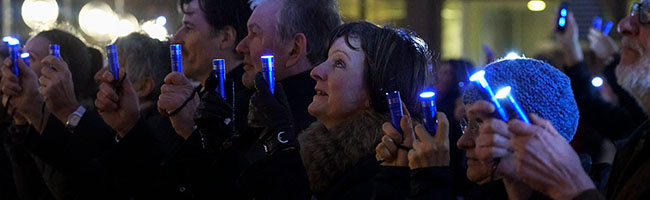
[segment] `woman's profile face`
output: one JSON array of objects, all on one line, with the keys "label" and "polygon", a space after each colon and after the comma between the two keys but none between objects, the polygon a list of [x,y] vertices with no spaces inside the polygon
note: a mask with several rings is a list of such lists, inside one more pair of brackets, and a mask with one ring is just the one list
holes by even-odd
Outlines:
[{"label": "woman's profile face", "polygon": [[[328,52],[328,59],[316,67],[311,72],[311,77],[317,81],[315,88],[316,92],[311,103],[308,108],[309,113],[320,121],[328,128],[334,127],[343,120],[369,107],[369,101],[368,92],[364,80],[364,71],[365,55],[361,48],[354,50],[347,45],[343,36],[335,40]],[[360,40],[350,37],[349,39],[350,43],[353,47],[360,47]]]}]

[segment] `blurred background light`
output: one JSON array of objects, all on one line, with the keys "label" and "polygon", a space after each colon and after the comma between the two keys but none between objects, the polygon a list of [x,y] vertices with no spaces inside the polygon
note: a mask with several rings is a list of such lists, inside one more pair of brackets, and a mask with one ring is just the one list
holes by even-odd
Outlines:
[{"label": "blurred background light", "polygon": [[152,20],[145,22],[141,25],[141,30],[145,32],[149,37],[157,39],[163,41],[167,40],[168,36],[168,33],[164,25],[165,24],[155,23],[159,21],[159,20],[155,19],[157,20]]},{"label": "blurred background light", "polygon": [[114,31],[115,36],[119,37],[126,36],[131,33],[139,30],[139,24],[137,18],[131,14],[125,13],[127,14],[123,14],[116,26],[117,27],[115,33]]},{"label": "blurred background light", "polygon": [[59,6],[55,0],[25,0],[22,5],[21,12],[22,17],[26,25],[33,30],[38,31],[49,29],[54,26],[59,14]]},{"label": "blurred background light", "polygon": [[603,79],[600,77],[597,76],[593,78],[591,82],[593,86],[598,88],[602,86],[603,84]]},{"label": "blurred background light", "polygon": [[79,14],[79,24],[82,31],[97,40],[102,41],[108,41],[112,40],[116,36],[115,31],[119,20],[117,16],[113,11],[109,5],[103,2],[97,1],[93,1],[84,5],[81,10]]},{"label": "blurred background light", "polygon": [[532,11],[541,11],[545,10],[546,7],[546,3],[542,0],[530,0],[527,5],[528,9]]},{"label": "blurred background light", "polygon": [[156,18],[155,23],[156,24],[158,24],[162,26],[166,25],[167,21],[167,18],[164,16],[160,16]]}]

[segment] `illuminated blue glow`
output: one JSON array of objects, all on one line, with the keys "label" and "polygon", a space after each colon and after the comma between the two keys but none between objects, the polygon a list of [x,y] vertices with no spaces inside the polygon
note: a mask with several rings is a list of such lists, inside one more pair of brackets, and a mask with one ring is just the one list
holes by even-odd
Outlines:
[{"label": "illuminated blue glow", "polygon": [[218,84],[215,90],[221,94],[222,99],[226,99],[225,84],[225,60],[223,59],[213,59],[213,70],[215,70],[215,75],[218,81]]},{"label": "illuminated blue glow", "polygon": [[425,92],[420,93],[419,97],[420,96],[422,98],[430,98],[434,96],[435,96],[435,92],[432,92],[429,91]]},{"label": "illuminated blue glow", "polygon": [[560,14],[562,17],[566,17],[567,16],[567,12],[568,13],[566,8],[562,8],[560,12]]},{"label": "illuminated blue glow", "polygon": [[496,110],[503,121],[507,121],[508,119],[507,115],[504,109],[495,97],[495,95],[484,76],[485,75],[485,71],[484,70],[480,70],[472,75],[471,77],[470,75],[470,81],[475,82],[477,82],[489,96],[491,101],[495,105],[496,109]]},{"label": "illuminated blue glow", "polygon": [[506,59],[510,60],[513,59],[518,59],[522,58],[517,52],[513,51],[512,51],[508,53],[507,53],[505,57],[503,58]]},{"label": "illuminated blue glow", "polygon": [[591,82],[593,86],[598,88],[602,86],[603,84],[603,79],[600,77],[597,76],[595,77],[591,80]]},{"label": "illuminated blue glow", "polygon": [[400,92],[398,91],[394,91],[392,92],[387,92],[386,95],[387,101],[388,103],[389,111],[391,118],[391,123],[396,130],[401,134],[403,134],[403,132],[400,125],[400,122],[403,116],[402,104],[401,101]]},{"label": "illuminated blue glow", "polygon": [[603,33],[604,35],[608,35],[610,32],[613,26],[613,22],[609,21],[608,20],[603,28]]},{"label": "illuminated blue glow", "polygon": [[16,38],[9,36],[7,36],[2,38],[2,41],[7,43],[9,45],[19,45],[20,43],[20,41]]},{"label": "illuminated blue glow", "polygon": [[498,90],[495,96],[495,98],[499,99],[503,99],[507,97],[510,94],[511,88],[510,86],[507,86],[503,88],[499,90]]},{"label": "illuminated blue glow", "polygon": [[562,18],[564,17],[560,18],[558,23],[560,27],[564,27],[566,24],[566,18]]},{"label": "illuminated blue glow", "polygon": [[268,81],[269,89],[273,95],[274,93],[275,82],[274,71],[274,59],[273,55],[263,55],[261,56],[262,68],[262,72],[264,76],[265,80],[267,80]]},{"label": "illuminated blue glow", "polygon": [[115,81],[119,80],[119,70],[118,53],[115,44],[110,44],[105,47],[106,49],[108,63],[110,72],[113,74],[114,78]]},{"label": "illuminated blue glow", "polygon": [[481,79],[485,79],[484,78],[485,71],[483,70],[481,70],[477,72],[470,76],[469,80],[472,81],[477,81]]},{"label": "illuminated blue glow", "polygon": [[179,44],[171,44],[170,47],[171,67],[171,72],[177,72],[181,73],[183,72],[182,57],[182,46]]},{"label": "illuminated blue glow", "polygon": [[22,59],[26,59],[29,58],[30,54],[27,52],[23,52],[25,53],[20,54],[20,56]]},{"label": "illuminated blue glow", "polygon": [[156,18],[155,23],[159,25],[164,26],[167,22],[167,18],[164,16],[160,16]]}]

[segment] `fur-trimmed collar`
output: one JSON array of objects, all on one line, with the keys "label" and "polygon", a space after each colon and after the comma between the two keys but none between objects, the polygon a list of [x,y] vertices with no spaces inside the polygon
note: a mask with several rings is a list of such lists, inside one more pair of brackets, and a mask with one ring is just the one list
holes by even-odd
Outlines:
[{"label": "fur-trimmed collar", "polygon": [[310,182],[311,190],[316,193],[324,191],[337,181],[345,172],[356,164],[360,158],[374,154],[376,146],[380,141],[383,134],[381,127],[384,122],[388,121],[388,116],[369,111],[365,112],[342,123],[328,131],[323,124],[318,121],[311,124],[298,138],[301,146],[300,153]]}]

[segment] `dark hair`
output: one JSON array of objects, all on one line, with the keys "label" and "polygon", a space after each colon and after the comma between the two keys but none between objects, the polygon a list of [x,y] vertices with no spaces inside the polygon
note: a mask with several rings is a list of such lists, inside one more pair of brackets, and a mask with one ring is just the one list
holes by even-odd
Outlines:
[{"label": "dark hair", "polygon": [[181,9],[185,14],[185,7],[193,1],[198,1],[200,9],[205,13],[204,17],[208,23],[212,28],[212,33],[216,34],[221,30],[227,26],[233,27],[237,33],[235,42],[238,43],[247,35],[247,22],[252,12],[247,0],[180,0]]},{"label": "dark hair", "polygon": [[[54,29],[52,30],[44,31],[37,34],[35,37],[43,37],[49,40],[50,44],[58,44],[60,47],[61,58],[67,63],[72,76],[76,97],[85,107],[92,107],[93,102],[92,101],[96,95],[97,86],[93,79],[94,75],[102,66],[102,55],[98,50],[87,46],[79,39],[70,33],[60,30]],[[89,102],[90,100],[90,105],[85,105]]]},{"label": "dark hair", "polygon": [[132,33],[124,37],[117,39],[116,46],[118,53],[119,66],[123,66],[128,75],[129,79],[134,83],[138,83],[148,77],[154,80],[155,84],[154,89],[147,98],[152,101],[156,101],[160,93],[160,88],[163,83],[164,78],[171,70],[171,65],[168,47],[168,43],[157,40],[140,33]]},{"label": "dark hair", "polygon": [[[367,22],[362,21],[343,24],[334,31],[329,44],[330,47],[337,38],[344,37],[347,45],[351,48],[357,50],[362,49],[365,55],[365,59],[364,80],[369,90],[371,107],[377,112],[382,113],[387,113],[388,109],[386,96],[386,92],[393,91],[400,91],[402,101],[407,107],[412,117],[417,119],[421,119],[421,107],[419,102],[418,95],[425,87],[431,84],[432,72],[430,69],[433,66],[432,55],[425,42],[413,32],[404,29],[382,28]],[[358,39],[360,42],[360,47],[355,47],[350,43],[350,39]]]},{"label": "dark hair", "polygon": [[327,59],[327,50],[326,46],[331,32],[341,24],[341,20],[338,7],[335,0],[285,0],[276,22],[278,38],[283,41],[290,39],[297,33],[303,33],[307,41],[307,57],[310,62],[314,66],[321,63]]}]

